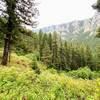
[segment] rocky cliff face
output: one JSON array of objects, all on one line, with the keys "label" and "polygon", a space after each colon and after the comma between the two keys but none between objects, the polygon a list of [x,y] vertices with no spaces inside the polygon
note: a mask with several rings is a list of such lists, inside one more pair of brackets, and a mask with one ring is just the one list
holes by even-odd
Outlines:
[{"label": "rocky cliff face", "polygon": [[67,36],[65,37],[75,35],[82,33],[89,33],[89,35],[94,35],[97,28],[98,27],[100,26],[100,13],[96,13],[92,18],[78,21],[74,21],[69,23],[59,24],[61,25],[55,25],[43,28],[42,29],[43,32],[55,32],[53,31],[60,32],[62,35],[62,37],[65,36],[63,37]]},{"label": "rocky cliff face", "polygon": [[62,39],[73,42],[84,43],[88,45],[92,48],[94,48],[98,45],[100,45],[100,38],[96,38],[94,37],[96,34],[96,30],[99,26],[100,28],[100,13],[95,13],[95,15],[91,18],[83,20],[75,21],[69,23],[65,23],[58,25],[54,25],[47,27],[45,27],[41,29],[43,32],[47,32],[47,33],[56,31],[57,33],[61,33],[60,34],[62,38]]}]

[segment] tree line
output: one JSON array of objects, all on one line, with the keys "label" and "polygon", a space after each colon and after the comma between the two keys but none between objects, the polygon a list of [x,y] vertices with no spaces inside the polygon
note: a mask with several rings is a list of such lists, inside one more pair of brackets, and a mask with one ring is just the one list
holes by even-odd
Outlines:
[{"label": "tree line", "polygon": [[[99,53],[100,49],[98,45],[95,49],[96,50],[91,50],[91,48],[87,45],[83,43],[75,43],[66,41],[61,38],[60,34],[56,32],[50,33],[43,33],[40,29],[40,31],[36,33],[37,32],[33,32],[24,29],[24,30],[21,31],[24,33],[19,36],[17,41],[15,41],[15,44],[16,48],[14,47],[15,48],[11,48],[19,54],[22,54],[38,52],[39,54],[39,56],[37,60],[42,62],[48,66],[48,67],[52,67],[57,69],[60,70],[69,70],[78,69],[78,68],[87,66],[91,68],[92,70],[96,70],[100,69],[99,61],[100,57]],[[97,52],[94,52],[95,51]]]},{"label": "tree line", "polygon": [[[36,25],[36,22],[31,19],[35,18],[39,13],[35,1],[31,0],[1,0],[0,3],[0,34],[3,34],[4,47],[2,61],[1,65],[7,65],[8,59],[8,55],[9,57],[12,45],[12,42],[15,42],[14,40],[16,39],[17,43],[13,46],[16,46],[18,50],[19,49],[22,48],[23,52],[24,50],[28,52],[27,50],[31,51],[31,49],[34,50],[32,49],[38,50],[40,55],[40,60],[42,61],[49,66],[55,66],[59,69],[77,69],[79,67],[87,65],[89,66],[93,65],[91,62],[92,56],[91,51],[88,46],[85,47],[81,45],[80,47],[74,46],[71,42],[70,44],[65,41],[62,41],[62,40],[56,33],[47,35],[48,34],[41,34],[41,32],[40,32],[37,37],[37,34],[30,37],[24,38],[27,40],[21,39],[27,36],[23,35],[24,34],[16,34],[19,33],[23,33],[21,29],[22,29],[23,25],[27,25],[34,26]],[[100,0],[97,0],[97,1],[96,5],[93,5],[93,8],[98,10],[99,12],[100,10]],[[29,46],[28,42],[29,43],[34,43],[32,46],[32,44]],[[18,37],[17,35],[21,35],[19,36],[18,40],[16,38]],[[34,40],[34,42],[30,41],[33,40]],[[99,37],[99,33],[97,36]],[[34,48],[33,47],[34,44]],[[28,48],[30,47],[30,49]],[[74,64],[74,68],[73,67]],[[21,40],[23,41],[20,41]]]},{"label": "tree line", "polygon": [[[82,44],[76,43],[70,43],[66,41],[61,39],[60,35],[56,33],[57,32],[46,34],[45,32],[44,34],[40,31],[38,35],[39,39],[39,45],[38,43],[39,47],[38,45],[39,48],[38,48],[40,56],[40,60],[50,67],[55,67],[56,69],[63,70],[70,70],[77,69],[81,67],[87,66],[91,68],[92,70],[98,68],[98,65],[96,68],[96,63],[98,62],[94,62],[94,60],[95,56],[94,56],[92,51],[88,45],[81,43]],[[100,49],[98,47],[98,53]],[[97,56],[99,56],[98,54]]]}]

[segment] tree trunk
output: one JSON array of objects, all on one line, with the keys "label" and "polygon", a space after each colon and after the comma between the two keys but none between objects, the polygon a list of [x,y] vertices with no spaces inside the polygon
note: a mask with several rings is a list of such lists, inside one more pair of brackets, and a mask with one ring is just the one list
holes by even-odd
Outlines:
[{"label": "tree trunk", "polygon": [[10,44],[11,38],[11,34],[6,34],[5,42],[4,47],[3,55],[2,59],[2,63],[1,64],[6,66],[7,65],[9,56],[10,48],[11,42]]}]

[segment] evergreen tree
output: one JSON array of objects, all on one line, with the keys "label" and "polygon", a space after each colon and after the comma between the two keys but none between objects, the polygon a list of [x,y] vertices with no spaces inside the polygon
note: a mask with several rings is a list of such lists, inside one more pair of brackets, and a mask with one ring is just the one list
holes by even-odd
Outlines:
[{"label": "evergreen tree", "polygon": [[6,18],[6,25],[5,23],[6,30],[4,42],[5,41],[3,56],[2,61],[2,65],[7,65],[9,53],[10,53],[11,43],[12,39],[13,40],[15,39],[12,37],[16,35],[14,31],[15,30],[21,26],[23,24],[29,25],[31,26],[35,25],[35,21],[34,23],[32,19],[34,16],[35,18],[38,13],[38,11],[35,5],[35,2],[32,0],[1,0],[0,3],[0,15],[1,13],[0,17]]},{"label": "evergreen tree", "polygon": [[38,50],[38,40],[39,42],[37,33],[33,33],[33,45],[30,45],[34,47],[34,50]]},{"label": "evergreen tree", "polygon": [[43,49],[42,44],[43,40],[42,42],[43,37],[43,33],[40,29],[38,36],[38,41],[39,39],[38,44],[39,42],[39,47],[40,59],[41,61],[42,53],[42,47]]},{"label": "evergreen tree", "polygon": [[69,44],[65,41],[64,45],[65,53],[66,66],[66,69],[70,70],[70,51]]},{"label": "evergreen tree", "polygon": [[79,66],[82,67],[86,66],[85,51],[85,45],[83,44],[82,43],[79,47],[78,51],[79,55],[78,59],[79,57]]},{"label": "evergreen tree", "polygon": [[58,37],[56,32],[54,32],[53,36],[52,49],[52,62],[55,67],[59,66],[59,60],[58,57],[59,59],[58,54]]},{"label": "evergreen tree", "polygon": [[[40,61],[42,58],[41,58],[43,56],[43,50],[45,48],[46,42],[48,44],[47,42],[48,39],[47,38],[48,38],[46,33],[42,34],[42,31],[40,31],[40,33],[39,33],[39,38],[41,39],[39,40],[39,53],[40,53]],[[41,38],[40,36],[42,36]],[[40,41],[41,40],[41,41]]]},{"label": "evergreen tree", "polygon": [[96,64],[96,70],[100,70],[100,46],[99,44],[96,48],[96,58],[95,56],[96,60],[96,62],[95,60]]},{"label": "evergreen tree", "polygon": [[84,53],[85,57],[84,60],[85,58],[85,65],[91,67],[92,65],[92,53],[90,48],[88,47],[90,46],[86,46],[85,49],[85,55]]},{"label": "evergreen tree", "polygon": [[65,52],[62,41],[60,38],[60,42],[59,53],[59,70],[66,69],[66,59]]},{"label": "evergreen tree", "polygon": [[96,35],[96,37],[100,38],[100,26],[97,30]]},{"label": "evergreen tree", "polygon": [[48,38],[48,42],[50,49],[51,51],[52,49],[52,35],[53,34],[49,33]]},{"label": "evergreen tree", "polygon": [[74,47],[71,47],[71,59],[70,57],[71,61],[71,66],[70,64],[72,70],[73,69],[78,69],[78,65],[76,64],[78,64],[76,56],[77,56],[77,52],[76,52]]},{"label": "evergreen tree", "polygon": [[46,42],[44,47],[42,51],[42,54],[41,61],[48,66],[50,66],[52,62],[52,53],[50,49],[48,44],[46,43],[48,42]]}]

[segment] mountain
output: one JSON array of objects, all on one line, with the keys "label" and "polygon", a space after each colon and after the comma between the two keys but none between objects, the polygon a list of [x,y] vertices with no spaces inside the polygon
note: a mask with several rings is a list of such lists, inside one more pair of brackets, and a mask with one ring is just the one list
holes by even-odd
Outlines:
[{"label": "mountain", "polygon": [[40,29],[44,32],[54,32],[54,31],[62,33],[71,34],[76,34],[80,32],[93,32],[97,29],[96,28],[100,26],[100,13],[95,13],[95,15],[91,18],[83,20],[78,20],[67,23],[60,24],[58,25],[54,25],[42,28]]},{"label": "mountain", "polygon": [[93,47],[100,44],[100,39],[93,37],[96,35],[96,31],[99,26],[100,28],[100,13],[98,12],[96,12],[94,16],[91,18],[83,20],[78,20],[67,23],[60,24],[58,25],[54,25],[46,27],[39,29],[42,30],[44,32],[48,33],[52,32],[50,33],[55,32],[60,33],[61,37],[66,40],[70,41],[79,42],[83,42],[92,46]]}]

